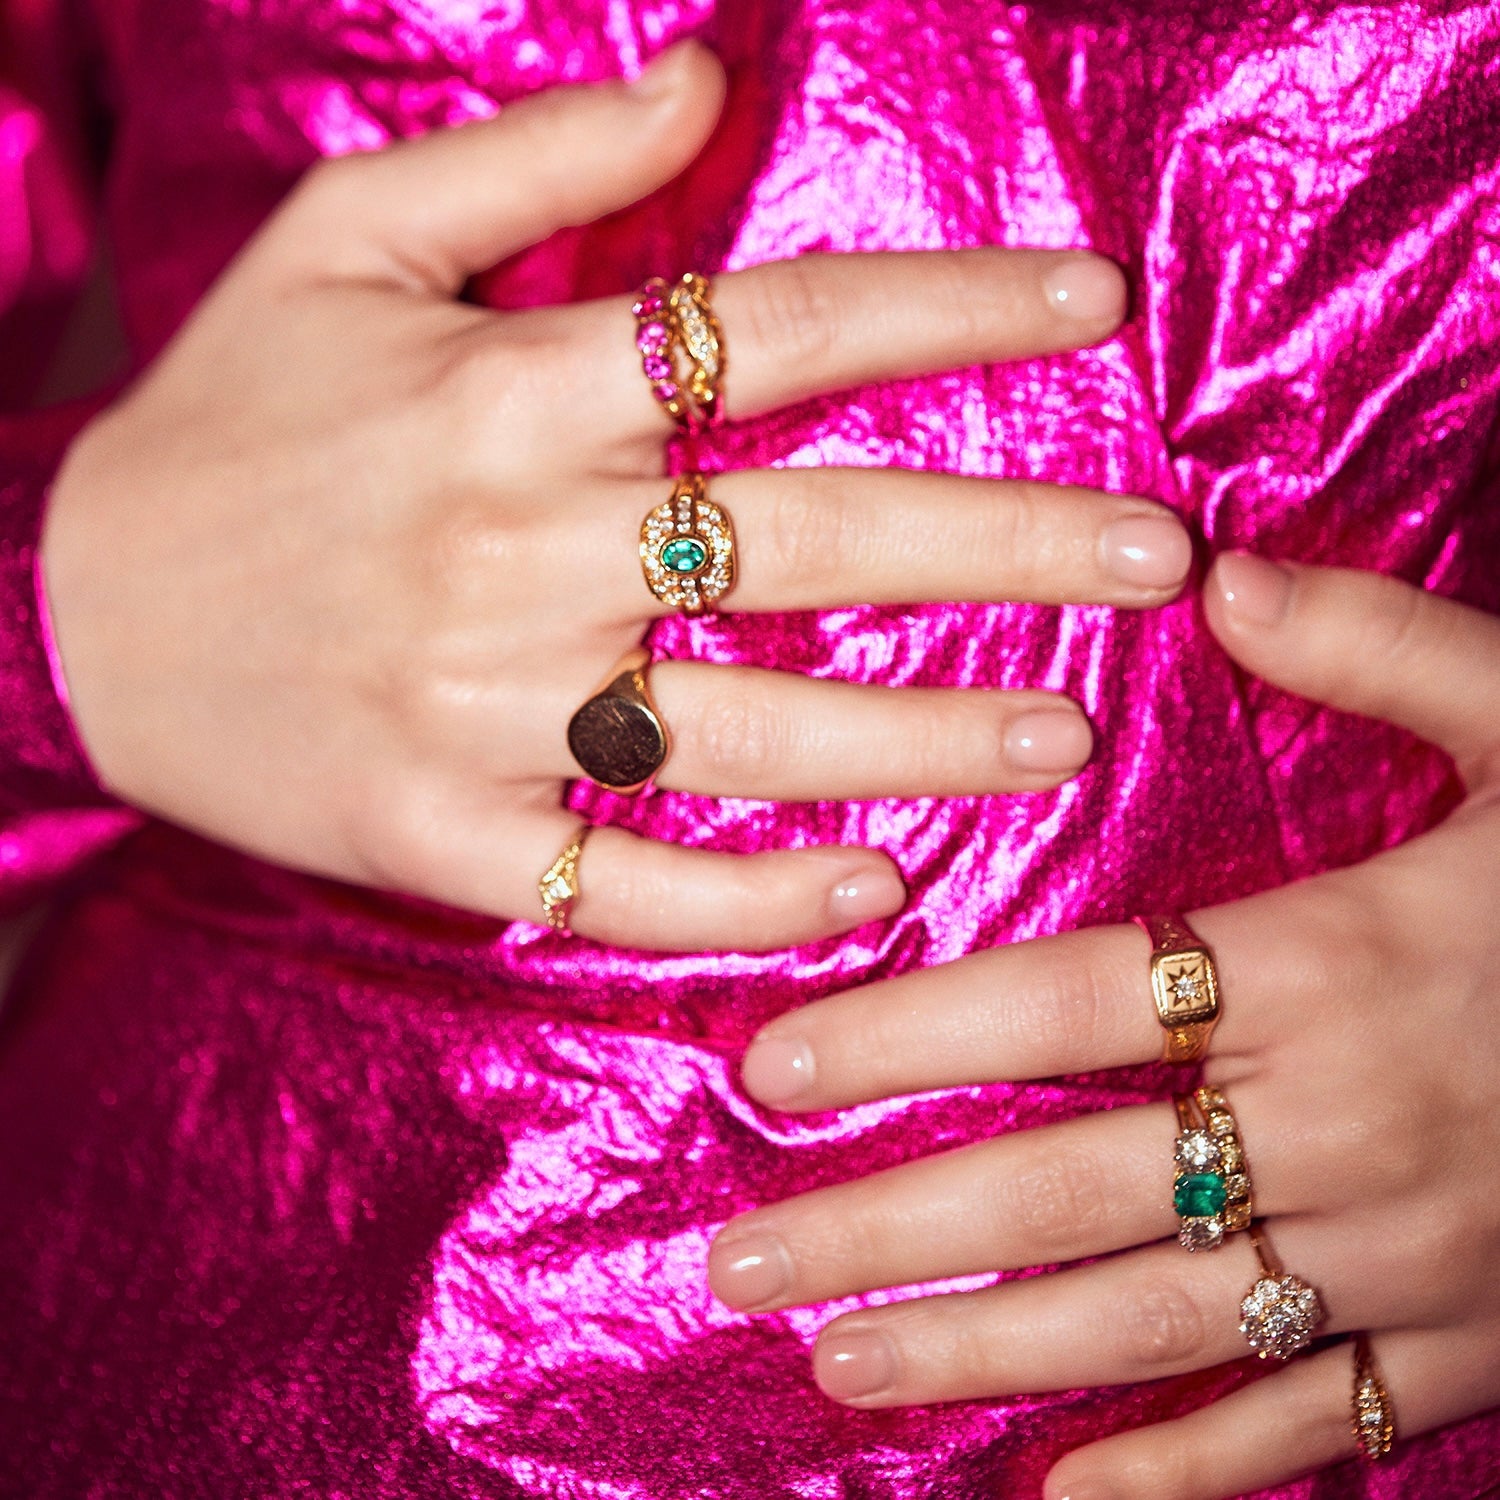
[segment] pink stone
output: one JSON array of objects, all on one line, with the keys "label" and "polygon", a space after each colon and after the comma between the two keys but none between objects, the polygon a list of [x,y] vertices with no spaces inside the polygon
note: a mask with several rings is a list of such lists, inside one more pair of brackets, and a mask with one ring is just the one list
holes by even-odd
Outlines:
[{"label": "pink stone", "polygon": [[675,382],[669,380],[657,381],[653,386],[653,392],[658,399],[665,402],[677,399],[681,393]]},{"label": "pink stone", "polygon": [[643,369],[647,378],[653,381],[662,381],[670,379],[673,375],[673,368],[671,362],[666,358],[656,355],[650,355],[643,360]]}]

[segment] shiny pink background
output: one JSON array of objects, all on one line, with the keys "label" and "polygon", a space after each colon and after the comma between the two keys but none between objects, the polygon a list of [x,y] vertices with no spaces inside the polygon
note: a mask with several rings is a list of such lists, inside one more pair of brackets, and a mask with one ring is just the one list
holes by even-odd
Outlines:
[{"label": "shiny pink background", "polygon": [[[1050,687],[1077,695],[1096,725],[1099,753],[1078,780],[1046,796],[782,806],[659,793],[633,802],[578,790],[578,808],[664,839],[742,849],[844,840],[888,849],[914,892],[899,918],[790,954],[665,957],[623,953],[301,878],[99,805],[48,679],[28,578],[44,484],[70,422],[67,413],[0,426],[1,893],[12,906],[59,888],[66,896],[0,1026],[0,1443],[25,1495],[504,1496],[860,1500],[1036,1495],[1050,1461],[1084,1439],[1183,1410],[1255,1371],[1236,1369],[1146,1387],[878,1413],[844,1411],[812,1387],[806,1350],[828,1307],[747,1320],[713,1302],[702,1269],[712,1231],[740,1208],[958,1142],[1160,1095],[1170,1082],[1157,1069],[955,1092],[801,1120],[759,1110],[736,1087],[737,1052],[765,1018],[837,987],[1149,908],[1202,906],[1357,859],[1430,823],[1455,795],[1447,764],[1393,730],[1321,711],[1244,680],[1211,642],[1192,598],[1144,617],[1100,608],[930,607],[672,622],[657,631],[659,651],[858,681]],[[1500,334],[1500,17],[1492,5],[1255,3],[923,4],[489,4],[411,0],[78,5],[0,0],[0,337],[35,354],[54,306],[81,274],[92,210],[77,100],[113,119],[106,213],[132,349],[149,358],[308,162],[483,114],[550,83],[630,73],[679,35],[704,35],[731,67],[732,97],[716,142],[681,182],[638,209],[502,267],[478,292],[499,306],[625,291],[654,271],[733,268],[804,251],[1005,244],[1097,247],[1126,266],[1137,298],[1126,333],[1097,351],[841,394],[723,433],[711,464],[888,464],[1099,485],[1162,498],[1217,548],[1379,568],[1499,608],[1496,422]],[[1408,1442],[1380,1472],[1345,1466],[1278,1495],[1480,1497],[1500,1484],[1500,1416]]]}]

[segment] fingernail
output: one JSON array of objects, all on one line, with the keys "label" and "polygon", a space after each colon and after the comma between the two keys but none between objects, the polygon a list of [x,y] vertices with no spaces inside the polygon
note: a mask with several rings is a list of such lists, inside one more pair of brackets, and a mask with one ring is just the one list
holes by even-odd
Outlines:
[{"label": "fingernail", "polygon": [[791,1285],[792,1271],[789,1253],[781,1240],[768,1236],[742,1238],[726,1245],[716,1242],[710,1251],[709,1280],[714,1293],[726,1304],[739,1310],[751,1310],[776,1301]]},{"label": "fingernail", "polygon": [[1135,515],[1116,520],[1101,536],[1101,553],[1104,566],[1115,578],[1129,584],[1156,589],[1176,587],[1186,578],[1192,559],[1192,546],[1185,529],[1176,521],[1166,516]]},{"label": "fingernail", "polygon": [[1079,1487],[1071,1487],[1064,1493],[1049,1496],[1049,1500],[1118,1500],[1119,1493],[1114,1487],[1090,1481]]},{"label": "fingernail", "polygon": [[690,41],[674,45],[654,58],[645,68],[633,84],[633,90],[641,101],[657,101],[670,95],[679,87],[687,69],[689,55],[693,45]]},{"label": "fingernail", "polygon": [[1293,580],[1289,571],[1264,559],[1242,552],[1220,555],[1214,566],[1214,577],[1224,602],[1231,613],[1255,625],[1269,627],[1279,624],[1285,616],[1290,600]]},{"label": "fingernail", "polygon": [[888,864],[867,865],[848,873],[833,886],[829,893],[828,904],[832,920],[842,928],[850,928],[871,920],[892,915],[904,907],[907,892],[899,876]]},{"label": "fingernail", "polygon": [[875,1396],[891,1387],[896,1377],[897,1361],[894,1347],[885,1335],[869,1331],[849,1331],[826,1336],[818,1342],[814,1360],[814,1373],[820,1388],[832,1398],[846,1400]]},{"label": "fingernail", "polygon": [[742,1082],[751,1096],[763,1103],[775,1106],[788,1103],[808,1091],[814,1081],[814,1059],[810,1047],[802,1039],[787,1037],[769,1037],[752,1041],[742,1062],[741,1073]]},{"label": "fingernail", "polygon": [[1044,277],[1043,286],[1049,306],[1062,317],[1079,322],[1117,324],[1123,319],[1126,305],[1126,285],[1122,272],[1112,262],[1093,254],[1082,254],[1069,257],[1054,266]]},{"label": "fingernail", "polygon": [[1087,720],[1080,712],[1059,709],[1025,712],[1008,727],[1004,742],[1005,754],[1012,765],[1020,769],[1051,773],[1072,772],[1081,768],[1088,760],[1093,748],[1093,736]]}]

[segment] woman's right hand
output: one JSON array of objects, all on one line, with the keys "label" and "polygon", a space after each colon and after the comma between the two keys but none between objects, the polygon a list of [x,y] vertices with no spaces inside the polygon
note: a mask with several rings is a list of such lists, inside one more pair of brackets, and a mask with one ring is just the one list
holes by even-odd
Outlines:
[{"label": "woman's right hand", "polygon": [[[301,869],[510,918],[538,919],[537,879],[578,826],[562,803],[568,718],[661,610],[641,579],[636,546],[642,516],[668,496],[661,461],[670,426],[639,371],[628,299],[502,314],[456,301],[468,276],[550,235],[633,202],[686,167],[716,123],[723,75],[701,47],[668,53],[639,83],[558,90],[481,122],[315,168],[230,267],[145,377],[81,436],[55,486],[43,548],[44,571],[77,723],[104,785],[126,801],[248,852]],[[898,471],[774,469],[716,477],[712,496],[735,517],[740,571],[734,609],[783,610],[957,599],[1157,605],[1178,592],[1191,560],[1185,532],[1159,505],[1086,491]],[[695,793],[784,799],[983,794],[1055,786],[1087,760],[1091,733],[1077,705],[1049,693],[874,688],[706,663],[663,662],[651,682],[675,746],[658,784]],[[805,258],[717,277],[713,296],[730,347],[729,412],[738,417],[857,383],[1079,347],[1111,334],[1123,313],[1124,283],[1109,263],[1079,252],[979,251]],[[591,839],[573,929],[604,941],[647,947],[767,949],[811,940],[898,910],[904,894],[891,861],[868,849],[830,848],[731,856],[664,845],[608,828]]]}]

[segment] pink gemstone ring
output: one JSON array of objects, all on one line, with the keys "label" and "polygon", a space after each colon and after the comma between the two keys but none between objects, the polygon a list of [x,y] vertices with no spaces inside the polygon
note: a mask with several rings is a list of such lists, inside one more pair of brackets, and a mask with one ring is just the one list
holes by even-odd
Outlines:
[{"label": "pink gemstone ring", "polygon": [[707,279],[690,271],[672,283],[655,276],[642,286],[631,309],[637,321],[636,344],[653,397],[683,430],[696,434],[715,424],[722,415],[721,384],[726,362],[722,331],[710,305]]}]

